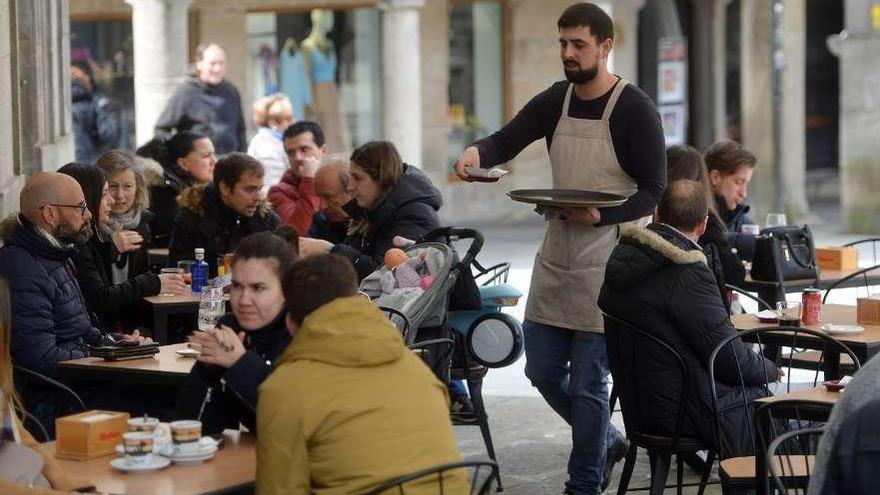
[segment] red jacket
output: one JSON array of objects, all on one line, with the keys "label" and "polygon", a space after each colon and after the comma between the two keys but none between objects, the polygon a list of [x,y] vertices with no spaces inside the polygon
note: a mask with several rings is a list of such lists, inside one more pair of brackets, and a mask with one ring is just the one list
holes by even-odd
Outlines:
[{"label": "red jacket", "polygon": [[283,222],[294,227],[300,236],[306,236],[312,220],[312,216],[320,208],[320,200],[314,191],[314,178],[295,176],[292,171],[288,170],[277,184],[269,188],[268,199],[277,215],[281,218]]}]

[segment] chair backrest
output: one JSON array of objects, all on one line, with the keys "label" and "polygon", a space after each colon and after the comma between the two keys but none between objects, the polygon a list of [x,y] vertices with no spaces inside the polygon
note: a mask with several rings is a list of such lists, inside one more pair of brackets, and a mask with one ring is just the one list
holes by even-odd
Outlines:
[{"label": "chair backrest", "polygon": [[418,493],[424,493],[424,482],[436,478],[437,495],[463,495],[458,492],[452,492],[453,488],[447,486],[447,481],[453,471],[467,469],[471,471],[468,476],[471,495],[482,495],[488,493],[493,483],[497,483],[498,475],[498,467],[495,462],[487,461],[465,461],[436,466],[398,477],[383,483],[362,495],[403,495],[407,493],[406,486],[419,482]]},{"label": "chair backrest", "polygon": [[859,240],[844,244],[844,247],[851,247],[858,246],[861,255],[862,248],[861,250],[862,245],[869,245],[871,249],[873,264],[878,264],[878,248],[880,248],[880,238],[874,237],[868,238]]},{"label": "chair backrest", "polygon": [[662,339],[622,319],[604,312],[605,334],[610,369],[614,383],[614,388],[619,398],[627,434],[645,434],[657,436],[666,436],[648,430],[647,421],[643,415],[646,411],[639,406],[639,398],[649,385],[640,383],[639,377],[644,363],[644,356],[649,355],[659,357],[659,353],[666,354],[678,369],[680,380],[680,387],[676,389],[668,386],[668,390],[680,390],[680,395],[677,399],[675,426],[671,436],[673,449],[677,446],[680,437],[685,408],[690,391],[690,374],[682,356],[669,344]]},{"label": "chair backrest", "polygon": [[452,339],[446,338],[438,338],[417,342],[408,346],[409,349],[417,353],[424,363],[442,380],[448,380],[448,370],[444,369],[444,366],[448,366],[450,357],[456,342]]},{"label": "chair backrest", "polygon": [[[734,346],[738,343],[749,342],[757,345],[757,353],[762,356],[772,353],[771,360],[780,363],[780,356],[787,352],[787,371],[784,377],[785,389],[777,392],[791,392],[792,364],[795,349],[804,347],[820,350],[819,360],[820,368],[826,354],[835,353],[846,353],[852,358],[855,369],[861,367],[858,358],[847,346],[838,340],[823,333],[806,328],[797,327],[775,326],[764,327],[741,331],[721,341],[712,352],[708,363],[715,421],[716,444],[721,459],[729,458],[727,444],[724,438],[722,425],[727,414],[744,414],[748,424],[744,426],[752,453],[761,447],[760,440],[755,438],[754,427],[757,417],[746,390],[756,386],[747,386],[743,374],[742,355],[735,352]],[[716,376],[719,357],[734,365],[737,374],[736,383],[726,383],[737,388],[739,407],[723,409],[719,406],[718,380]],[[778,376],[771,376],[766,367],[766,361],[762,360],[764,383],[758,386],[762,389],[762,395],[767,396],[774,394],[768,384],[778,381]],[[812,385],[816,386],[818,382],[818,370],[812,381]],[[782,402],[772,407],[782,407]],[[746,348],[747,353],[753,350]]]},{"label": "chair backrest", "polygon": [[815,467],[814,463],[816,448],[819,439],[825,431],[821,428],[808,428],[792,431],[779,435],[771,442],[766,451],[766,462],[773,486],[777,493],[788,495],[806,494],[806,490]]},{"label": "chair backrest", "polygon": [[849,286],[848,282],[853,279],[859,277],[863,277],[864,287],[870,296],[870,286],[868,274],[873,271],[880,270],[880,264],[874,264],[876,265],[860,269],[836,281],[825,289],[826,291],[822,301],[824,305],[833,290],[840,287],[841,288]]},{"label": "chair backrest", "polygon": [[750,299],[758,304],[758,310],[760,311],[764,309],[776,309],[769,305],[766,301],[755,295],[750,293],[744,289],[734,285],[730,284],[725,284],[725,288],[729,290],[744,296]]}]

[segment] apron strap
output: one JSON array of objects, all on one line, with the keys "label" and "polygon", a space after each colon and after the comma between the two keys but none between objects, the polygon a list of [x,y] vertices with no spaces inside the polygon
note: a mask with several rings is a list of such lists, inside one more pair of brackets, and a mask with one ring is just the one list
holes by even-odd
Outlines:
[{"label": "apron strap", "polygon": [[573,89],[574,85],[571,83],[569,83],[564,99],[561,118],[565,118],[568,117],[570,103],[570,99]]},{"label": "apron strap", "polygon": [[608,101],[604,110],[601,120],[608,121],[621,93],[628,83],[625,79],[621,78],[616,84]]}]

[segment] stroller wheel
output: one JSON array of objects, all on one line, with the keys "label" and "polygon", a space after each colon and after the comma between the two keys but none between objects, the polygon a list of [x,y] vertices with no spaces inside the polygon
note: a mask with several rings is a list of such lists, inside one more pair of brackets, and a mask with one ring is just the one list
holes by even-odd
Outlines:
[{"label": "stroller wheel", "polygon": [[470,327],[466,336],[466,341],[469,352],[478,363],[484,366],[492,368],[498,368],[510,365],[517,360],[522,353],[524,348],[522,327],[517,319],[504,313],[494,312],[478,317]]}]

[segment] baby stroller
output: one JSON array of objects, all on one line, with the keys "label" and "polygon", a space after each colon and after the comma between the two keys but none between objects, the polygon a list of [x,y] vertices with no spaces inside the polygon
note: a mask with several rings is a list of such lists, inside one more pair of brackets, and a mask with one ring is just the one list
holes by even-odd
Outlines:
[{"label": "baby stroller", "polygon": [[[478,312],[483,309],[481,294],[472,272],[476,257],[482,248],[485,239],[479,231],[465,228],[443,227],[429,232],[416,242],[398,237],[395,243],[406,250],[410,264],[418,264],[420,259],[427,267],[427,275],[417,270],[422,275],[420,287],[413,287],[414,279],[408,283],[409,287],[392,287],[393,273],[384,265],[363,280],[360,289],[383,310],[401,331],[407,346],[421,354],[422,358],[445,384],[453,380],[466,380],[474,407],[477,424],[480,428],[490,458],[497,462],[481,392],[482,380],[488,369],[472,359],[463,335],[450,329],[448,312]],[[451,244],[471,240],[464,256],[460,260]],[[498,476],[498,491],[504,490]],[[431,276],[429,284],[425,283],[425,276]],[[398,276],[399,282],[406,277]]]}]

